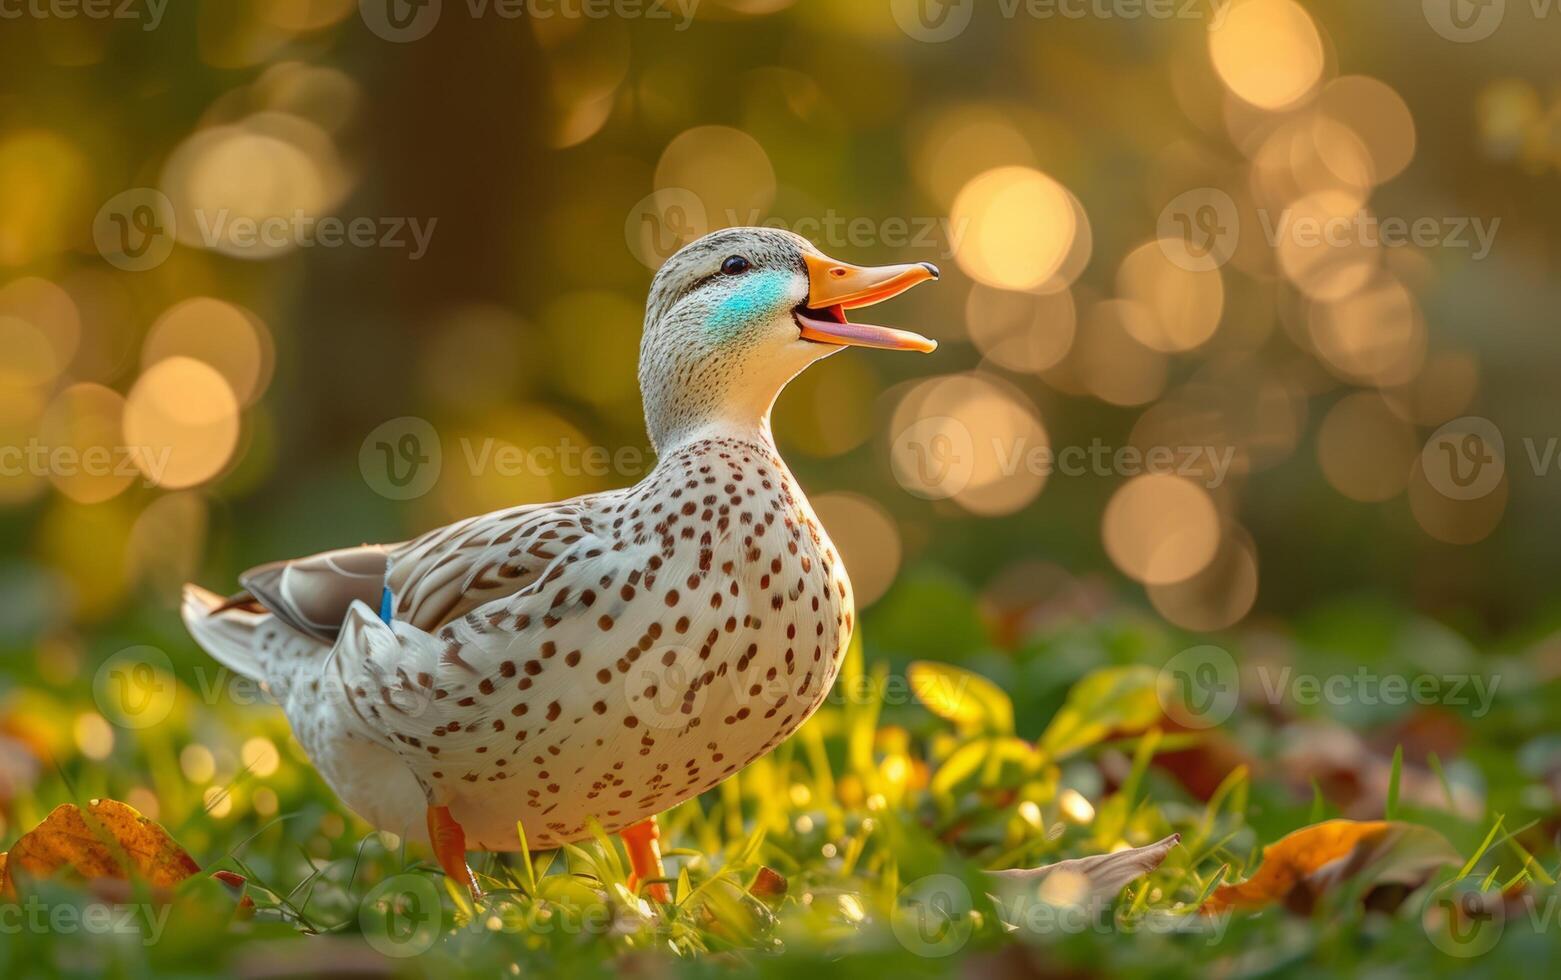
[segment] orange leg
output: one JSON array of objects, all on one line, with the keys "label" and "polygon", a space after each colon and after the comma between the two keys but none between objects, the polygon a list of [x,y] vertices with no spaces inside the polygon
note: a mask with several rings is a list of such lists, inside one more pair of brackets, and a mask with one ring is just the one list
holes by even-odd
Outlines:
[{"label": "orange leg", "polygon": [[[632,871],[628,884],[629,890],[637,892],[641,883],[648,879],[666,877],[659,846],[659,829],[654,816],[619,831],[629,857]],[[646,891],[653,900],[663,903],[671,903],[671,894],[665,882],[657,881],[648,884]]]},{"label": "orange leg", "polygon": [[483,895],[475,877],[466,861],[464,831],[445,806],[430,806],[427,811],[427,824],[430,841],[436,858],[447,875],[467,888],[474,900]]}]

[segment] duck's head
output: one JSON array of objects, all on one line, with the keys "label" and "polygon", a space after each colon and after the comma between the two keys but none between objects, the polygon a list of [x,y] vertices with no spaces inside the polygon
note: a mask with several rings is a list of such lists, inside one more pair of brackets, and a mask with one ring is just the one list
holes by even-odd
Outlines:
[{"label": "duck's head", "polygon": [[689,437],[711,430],[763,429],[774,400],[786,383],[809,365],[848,346],[931,352],[936,342],[912,332],[848,321],[846,311],[878,303],[940,274],[930,262],[865,268],[830,259],[799,235],[773,228],[729,228],[706,235],[673,254],[658,271],[650,293],[640,354],[639,376],[651,441],[660,453]]}]

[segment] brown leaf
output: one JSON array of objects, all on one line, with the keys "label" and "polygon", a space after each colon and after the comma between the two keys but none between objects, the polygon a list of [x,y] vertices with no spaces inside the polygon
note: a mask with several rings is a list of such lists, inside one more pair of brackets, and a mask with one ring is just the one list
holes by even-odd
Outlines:
[{"label": "brown leaf", "polygon": [[788,882],[786,878],[767,866],[761,866],[757,875],[749,890],[750,894],[764,901],[773,903],[784,897],[788,889]]},{"label": "brown leaf", "polygon": [[1302,828],[1266,847],[1258,870],[1243,882],[1221,886],[1203,905],[1202,912],[1214,913],[1231,909],[1257,909],[1280,901],[1299,908],[1309,907],[1312,898],[1332,884],[1349,879],[1364,879],[1377,884],[1418,884],[1433,868],[1458,861],[1456,853],[1444,837],[1429,828],[1398,822],[1335,819]]},{"label": "brown leaf", "polygon": [[61,804],[35,828],[22,836],[9,851],[0,883],[0,892],[13,899],[18,893],[18,879],[50,877],[64,870],[86,881],[127,880],[134,874],[156,888],[169,889],[201,869],[164,829],[125,804],[111,800],[93,800],[85,812],[73,804]]},{"label": "brown leaf", "polygon": [[1157,869],[1170,851],[1179,841],[1179,834],[1173,834],[1151,845],[1063,861],[1033,868],[993,870],[988,873],[1006,883],[1017,883],[1027,886],[1036,886],[1053,874],[1059,872],[1078,875],[1088,884],[1085,894],[1069,897],[1078,904],[1088,904],[1094,900],[1112,897],[1126,884]]}]

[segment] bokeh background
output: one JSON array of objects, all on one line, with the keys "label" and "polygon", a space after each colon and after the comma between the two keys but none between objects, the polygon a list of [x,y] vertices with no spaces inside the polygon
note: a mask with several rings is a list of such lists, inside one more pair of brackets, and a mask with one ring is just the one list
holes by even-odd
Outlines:
[{"label": "bokeh background", "polygon": [[[178,585],[192,579],[220,589],[251,564],[367,541],[392,541],[483,510],[625,485],[644,468],[539,466],[508,474],[466,460],[484,447],[598,447],[647,453],[634,371],[644,298],[656,261],[687,234],[729,224],[778,223],[850,262],[936,261],[944,277],[872,313],[942,342],[932,357],[848,351],[792,384],[774,415],[778,442],[844,552],[859,592],[869,656],[974,659],[1046,623],[1127,609],[1186,634],[1275,642],[1295,620],[1351,636],[1340,656],[1382,641],[1410,652],[1523,648],[1543,680],[1561,562],[1561,477],[1530,462],[1561,429],[1554,397],[1561,342],[1555,324],[1561,109],[1554,54],[1561,18],[1511,3],[1498,23],[1449,19],[1449,3],[1264,0],[1097,5],[704,0],[609,14],[506,17],[456,1],[394,8],[414,20],[401,29],[354,0],[178,0],[134,19],[21,15],[0,20],[0,445],[109,451],[113,472],[79,473],[56,454],[0,476],[0,685],[11,738],[107,760],[126,737],[89,697],[101,664],[138,643],[164,650],[182,677],[203,660],[176,620]],[[1008,471],[995,447],[1084,447],[1228,448],[1228,475]],[[1481,494],[1460,500],[1428,466],[1440,427],[1473,415],[1504,440],[1505,471]],[[213,777],[239,764],[268,776],[285,735],[168,741],[162,750],[213,808],[233,805]],[[210,227],[216,218],[369,221],[363,244],[250,243]],[[409,495],[375,474],[376,441],[402,432],[420,422],[443,450],[438,477]],[[1307,244],[1294,222],[1367,216],[1435,223],[1425,242]],[[916,454],[969,445],[955,483],[917,477]],[[154,816],[192,790],[135,783],[118,793]],[[20,752],[0,782],[26,786],[38,767]],[[116,231],[157,239],[142,256],[113,248]],[[161,465],[123,466],[123,446],[155,448]],[[274,814],[278,794],[264,787],[238,804]]]}]

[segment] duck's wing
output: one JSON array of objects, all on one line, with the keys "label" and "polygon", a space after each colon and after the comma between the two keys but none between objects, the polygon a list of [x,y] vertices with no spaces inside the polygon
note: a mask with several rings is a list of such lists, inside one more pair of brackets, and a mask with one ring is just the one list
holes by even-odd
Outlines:
[{"label": "duck's wing", "polygon": [[622,491],[612,491],[549,504],[524,506],[477,517],[434,531],[391,551],[387,584],[391,590],[395,618],[430,633],[493,600],[521,592],[537,583],[547,569],[561,556],[597,536],[602,516],[609,513]]},{"label": "duck's wing", "polygon": [[558,551],[577,539],[582,520],[594,509],[591,496],[556,503],[536,504],[490,513],[431,531],[410,542],[392,545],[364,545],[255,567],[239,577],[244,592],[228,600],[228,607],[257,603],[292,628],[329,644],[336,643],[353,602],[379,611],[386,586],[391,590],[393,617],[428,633],[486,602],[528,586]]},{"label": "duck's wing", "polygon": [[253,600],[290,627],[328,643],[335,642],[351,603],[359,601],[378,608],[389,562],[387,545],[366,545],[361,547],[336,550],[300,559],[274,562],[251,569],[240,576],[240,582],[245,592],[229,600],[225,607],[241,606]]},{"label": "duck's wing", "polygon": [[[367,732],[408,761],[434,799],[444,802],[451,787],[478,779],[474,763],[496,745],[506,758],[561,715],[593,717],[591,703],[626,681],[616,672],[608,689],[583,658],[588,650],[594,665],[608,645],[635,643],[632,658],[651,645],[644,637],[661,633],[652,620],[672,613],[662,588],[653,593],[663,540],[647,534],[621,535],[612,527],[612,514],[585,505],[536,515],[511,539],[453,537],[484,558],[463,563],[463,577],[422,575],[408,580],[415,597],[408,612],[445,607],[444,591],[457,581],[489,581],[480,574],[501,553],[526,567],[525,584],[428,630],[399,616],[386,625],[364,603],[353,603],[326,668]],[[640,737],[618,722],[611,731],[616,738]],[[441,572],[453,563],[432,560],[431,568]],[[406,560],[426,552],[408,545]]]}]

